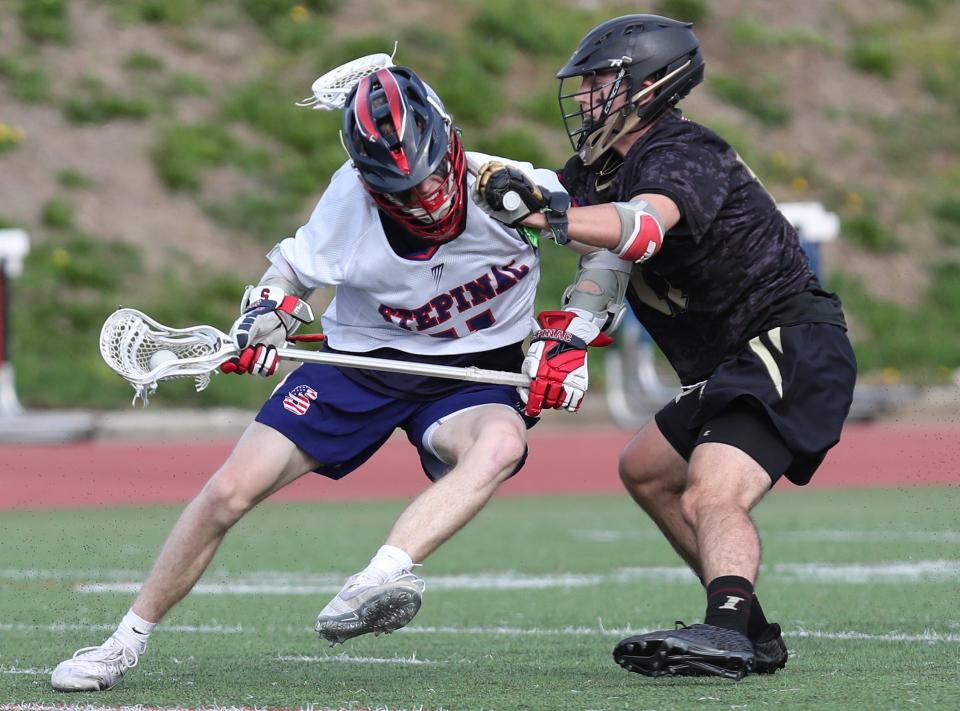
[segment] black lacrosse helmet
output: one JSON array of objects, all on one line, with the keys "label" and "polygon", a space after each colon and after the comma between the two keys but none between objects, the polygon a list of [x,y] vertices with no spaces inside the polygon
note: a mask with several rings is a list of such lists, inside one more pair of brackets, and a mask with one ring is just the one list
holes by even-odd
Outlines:
[{"label": "black lacrosse helmet", "polygon": [[[647,126],[689,93],[691,89],[703,80],[704,62],[691,24],[656,15],[634,14],[611,19],[590,30],[581,41],[569,60],[556,75],[560,80],[559,99],[565,127],[572,145],[588,166],[624,135]],[[609,75],[609,81],[597,80],[591,92],[590,107],[602,102],[600,114],[593,118],[590,108],[581,107],[574,98],[579,94],[580,80],[587,75]],[[624,106],[612,111],[613,99],[625,94]],[[654,85],[645,90],[642,85],[648,78]],[[647,92],[653,92],[653,100],[647,99]],[[575,87],[567,80],[575,80]]]},{"label": "black lacrosse helmet", "polygon": [[465,158],[462,146],[450,116],[437,96],[411,69],[389,66],[362,79],[347,97],[344,113],[343,133],[345,146],[367,190],[379,207],[412,234],[422,239],[439,242],[449,240],[462,232],[466,217]]}]

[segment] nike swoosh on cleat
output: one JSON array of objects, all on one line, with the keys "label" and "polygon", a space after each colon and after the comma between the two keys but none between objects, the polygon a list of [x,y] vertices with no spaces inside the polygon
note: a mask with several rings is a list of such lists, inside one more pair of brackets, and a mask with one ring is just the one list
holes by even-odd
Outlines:
[{"label": "nike swoosh on cleat", "polygon": [[134,627],[132,627],[133,632],[140,635],[145,635],[148,633],[144,632],[143,632]]}]

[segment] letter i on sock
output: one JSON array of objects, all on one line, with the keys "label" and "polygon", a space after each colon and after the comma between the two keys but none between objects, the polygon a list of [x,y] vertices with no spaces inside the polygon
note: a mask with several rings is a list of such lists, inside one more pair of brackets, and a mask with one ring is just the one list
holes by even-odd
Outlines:
[{"label": "letter i on sock", "polygon": [[754,590],[751,581],[738,576],[721,576],[711,581],[707,586],[707,607],[705,619],[705,623],[737,631],[746,636],[748,631],[748,626]]}]

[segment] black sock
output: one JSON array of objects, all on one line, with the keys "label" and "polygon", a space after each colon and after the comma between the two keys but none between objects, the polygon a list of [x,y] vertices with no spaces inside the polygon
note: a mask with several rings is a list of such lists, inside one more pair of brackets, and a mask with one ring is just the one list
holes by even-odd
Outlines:
[{"label": "black sock", "polygon": [[765,616],[757,596],[754,592],[748,620],[748,637],[752,640],[759,638],[767,629],[770,624]]},{"label": "black sock", "polygon": [[748,624],[753,597],[753,584],[748,580],[738,576],[721,576],[711,581],[706,588],[708,601],[704,623],[737,631],[746,636],[748,632]]}]

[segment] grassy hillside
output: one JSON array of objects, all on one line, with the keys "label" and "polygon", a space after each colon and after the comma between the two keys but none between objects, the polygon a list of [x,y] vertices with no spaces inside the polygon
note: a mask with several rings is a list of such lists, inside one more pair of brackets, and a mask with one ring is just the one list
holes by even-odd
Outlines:
[{"label": "grassy hillside", "polygon": [[[13,292],[16,369],[20,398],[31,406],[118,405],[129,390],[101,365],[95,338],[104,317],[119,304],[138,307],[174,325],[205,321],[225,327],[232,321],[242,287],[262,273],[264,251],[304,222],[332,170],[345,159],[337,134],[339,115],[296,108],[315,77],[346,60],[399,45],[396,61],[413,67],[437,89],[461,126],[467,147],[550,165],[562,163],[570,148],[559,126],[553,74],[588,28],[608,17],[639,9],[633,4],[514,0],[412,2],[307,0],[0,0],[0,225],[28,228],[35,247]],[[952,0],[901,0],[789,3],[660,0],[643,9],[694,21],[707,59],[707,80],[684,104],[687,114],[725,134],[779,200],[820,200],[843,217],[843,237],[824,254],[829,283],[845,300],[865,377],[925,381],[945,379],[960,362],[960,168],[956,148],[960,143],[960,4]],[[221,379],[200,399],[188,388],[165,388],[167,401],[188,399],[192,404],[255,404],[269,385],[235,388]],[[571,256],[547,249],[542,305],[554,304],[573,267]]]}]

